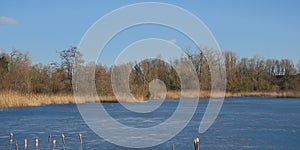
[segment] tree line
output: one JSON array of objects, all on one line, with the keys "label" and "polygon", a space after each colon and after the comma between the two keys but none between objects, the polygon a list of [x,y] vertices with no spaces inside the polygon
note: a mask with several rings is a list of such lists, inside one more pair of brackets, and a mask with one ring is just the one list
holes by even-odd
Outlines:
[{"label": "tree line", "polygon": [[[82,60],[76,62],[76,56],[81,56],[76,47],[71,47],[58,52],[61,61],[45,64],[34,64],[32,63],[28,52],[22,52],[14,48],[8,52],[3,51],[0,55],[0,92],[15,91],[24,94],[72,94],[72,81],[73,65],[76,63],[83,63]],[[226,87],[227,92],[254,92],[258,91],[263,92],[294,91],[300,91],[300,59],[296,65],[290,59],[265,59],[260,56],[256,56],[249,58],[244,57],[240,58],[233,52],[224,52],[224,56],[227,82]],[[149,59],[138,63],[132,67],[129,79],[131,92],[136,95],[140,95],[144,97],[149,97],[149,93],[148,89],[150,82],[154,79],[159,79],[165,83],[167,90],[172,91],[179,91],[181,87],[180,80],[176,71],[171,65],[178,63],[183,60],[173,60],[173,64],[169,64],[158,59]],[[210,90],[210,69],[203,51],[199,50],[194,54],[187,52],[189,58],[195,67],[198,77],[201,90]],[[112,68],[98,63],[95,67],[95,82],[97,91],[99,95],[106,96],[113,95],[111,83],[111,76]]]}]

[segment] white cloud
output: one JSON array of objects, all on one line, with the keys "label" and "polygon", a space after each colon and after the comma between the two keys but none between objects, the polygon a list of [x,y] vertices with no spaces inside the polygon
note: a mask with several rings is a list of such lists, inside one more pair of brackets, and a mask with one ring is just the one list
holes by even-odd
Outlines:
[{"label": "white cloud", "polygon": [[176,44],[177,40],[175,39],[169,39],[171,40],[167,40],[169,41],[175,44]]},{"label": "white cloud", "polygon": [[15,21],[15,19],[3,16],[0,16],[0,24],[17,24],[18,23],[16,19]]}]

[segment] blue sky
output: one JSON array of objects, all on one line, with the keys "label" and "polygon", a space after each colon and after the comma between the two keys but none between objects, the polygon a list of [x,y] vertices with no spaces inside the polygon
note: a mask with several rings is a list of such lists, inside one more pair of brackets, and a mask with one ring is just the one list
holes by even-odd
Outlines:
[{"label": "blue sky", "polygon": [[[249,0],[245,1],[233,0],[196,0],[190,1],[174,0],[168,1],[155,1],[176,5],[189,11],[198,17],[204,22],[214,35],[218,42],[222,50],[229,50],[235,52],[241,57],[250,57],[255,55],[259,55],[265,58],[284,58],[291,59],[296,63],[300,58],[300,8],[300,2],[296,0]],[[97,1],[35,1],[31,0],[23,1],[17,1],[3,0],[0,5],[0,49],[8,51],[14,47],[24,51],[29,51],[32,59],[33,63],[47,63],[58,60],[58,54],[55,52],[69,47],[78,45],[83,35],[94,22],[104,15],[118,8],[126,5],[144,1],[131,0],[113,1],[109,2]],[[182,36],[175,32],[158,27],[145,26],[139,27],[134,30],[129,29],[125,31],[112,40],[105,49],[105,54],[100,58],[100,62],[109,64],[120,51],[127,45],[142,38],[155,37],[171,40],[176,39],[176,44],[182,48],[193,47],[191,43]],[[142,34],[134,34],[138,29]]]}]

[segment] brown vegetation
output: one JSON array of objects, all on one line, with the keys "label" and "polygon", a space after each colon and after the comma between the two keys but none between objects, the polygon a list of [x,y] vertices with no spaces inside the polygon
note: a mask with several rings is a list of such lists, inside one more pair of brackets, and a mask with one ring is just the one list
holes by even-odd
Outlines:
[{"label": "brown vegetation", "polygon": [[54,95],[34,94],[21,94],[17,92],[4,92],[0,93],[0,107],[2,108],[19,107],[32,106],[36,106],[52,104],[67,104],[74,103],[74,99],[73,96],[69,95],[64,95],[62,94],[58,95]]},{"label": "brown vegetation", "polygon": [[[74,96],[71,94],[23,94],[16,92],[1,92],[0,95],[0,108],[7,108],[20,107],[37,106],[55,104],[76,104]],[[99,97],[102,103],[103,102],[117,102],[114,97],[110,96],[105,96],[107,97]],[[98,101],[92,99],[94,99],[95,98],[88,99],[87,97],[86,101],[76,103],[93,103]]]},{"label": "brown vegetation", "polygon": [[[55,104],[76,104],[74,97],[72,94],[51,94],[53,95],[45,94],[21,94],[17,92],[3,92],[1,93],[0,94],[0,108],[9,108],[24,107],[37,106]],[[226,92],[225,95],[227,97],[269,97],[292,98],[296,98],[300,97],[300,92],[298,91],[284,91],[280,92],[240,92],[236,93]],[[189,96],[183,96],[181,95],[181,91],[168,91],[166,95],[166,98],[173,99],[177,99],[182,97],[186,97],[189,98]],[[100,96],[102,97],[98,97],[100,101],[100,102],[105,103],[115,103],[119,101],[113,96]],[[203,91],[199,92],[199,98],[219,97],[221,95],[211,95],[210,91]],[[86,101],[78,102],[76,103],[92,103],[99,102],[99,101],[93,100],[91,100],[95,98],[86,98]],[[138,97],[136,102],[141,102],[145,100],[143,97]],[[122,101],[125,102],[133,102],[132,100],[128,100],[126,101]],[[159,99],[161,98],[156,98]]]},{"label": "brown vegetation", "polygon": [[[81,60],[81,55],[74,46],[58,53],[61,59],[60,62],[54,62],[46,65],[40,64],[32,64],[28,53],[23,53],[16,49],[8,53],[4,52],[0,53],[0,107],[11,107],[34,106],[52,104],[65,104],[74,103],[72,83],[73,64],[83,64],[83,60]],[[235,53],[231,52],[224,53],[227,80],[226,93],[226,97],[237,96],[257,96],[280,97],[300,97],[300,60],[296,67],[291,60],[285,59],[278,60],[276,59],[266,59],[257,56],[250,58],[238,58]],[[181,89],[180,81],[177,73],[171,64],[164,62],[159,59],[145,60],[133,66],[129,77],[131,93],[136,97],[137,101],[141,101],[151,98],[149,90],[149,85],[153,79],[159,79],[164,82],[167,92],[166,97],[171,98],[188,97],[189,95],[181,95],[180,91]],[[201,91],[198,95],[202,97],[218,96],[220,94],[214,95],[210,95],[210,78],[210,69],[203,51],[197,49],[197,53],[187,53],[194,66],[199,79]],[[99,64],[95,66],[95,82],[98,95],[103,102],[116,102],[111,84],[111,68]],[[179,63],[183,60],[173,60],[173,63]],[[125,97],[123,101],[133,101]],[[188,83],[193,86],[199,83]],[[113,66],[117,68],[122,66]]]}]

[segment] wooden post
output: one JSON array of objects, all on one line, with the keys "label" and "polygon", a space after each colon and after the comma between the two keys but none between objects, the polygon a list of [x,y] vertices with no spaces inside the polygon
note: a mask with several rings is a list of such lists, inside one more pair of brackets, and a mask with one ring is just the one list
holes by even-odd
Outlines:
[{"label": "wooden post", "polygon": [[10,133],[10,144],[12,144],[13,138],[13,133]]},{"label": "wooden post", "polygon": [[15,144],[15,150],[18,150],[18,144]]},{"label": "wooden post", "polygon": [[172,150],[175,150],[174,144],[172,144]]},{"label": "wooden post", "polygon": [[79,136],[80,144],[82,144],[82,134],[80,133],[77,135]]},{"label": "wooden post", "polygon": [[48,137],[48,144],[50,144],[51,140],[51,133]]},{"label": "wooden post", "polygon": [[63,146],[65,143],[65,138],[64,134],[61,135],[62,141]]},{"label": "wooden post", "polygon": [[24,142],[24,149],[26,150],[27,148],[27,139],[25,137]]},{"label": "wooden post", "polygon": [[54,138],[53,143],[53,149],[55,149],[56,145],[56,140]]},{"label": "wooden post", "polygon": [[194,140],[194,146],[195,150],[199,150],[199,138],[196,137]]},{"label": "wooden post", "polygon": [[36,136],[35,139],[35,147],[38,148],[39,140],[38,141],[38,136]]}]

